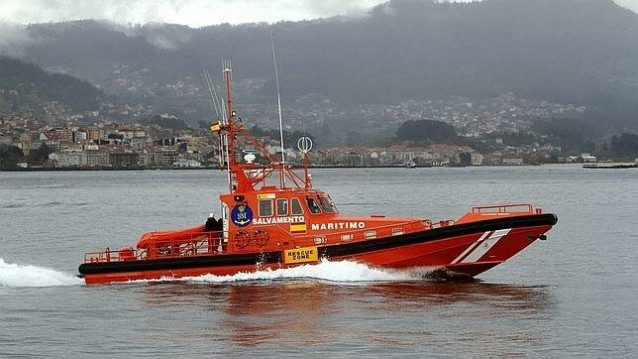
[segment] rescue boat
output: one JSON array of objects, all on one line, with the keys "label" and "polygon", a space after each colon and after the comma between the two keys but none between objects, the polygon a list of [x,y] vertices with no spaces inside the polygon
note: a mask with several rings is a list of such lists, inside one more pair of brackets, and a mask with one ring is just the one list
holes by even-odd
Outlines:
[{"label": "rescue boat", "polygon": [[[342,215],[326,192],[313,188],[308,169],[308,155],[313,145],[309,138],[301,138],[297,144],[304,160],[302,168],[293,168],[282,159],[272,157],[263,144],[248,134],[233,110],[231,96],[231,69],[228,65],[223,71],[225,86],[225,102],[221,117],[209,127],[219,137],[220,151],[223,155],[222,168],[228,172],[228,192],[219,195],[221,219],[178,230],[148,232],[142,235],[135,247],[86,253],[78,272],[87,284],[93,284],[201,276],[206,274],[225,275],[314,264],[323,260],[338,261],[354,261],[377,267],[399,269],[425,268],[440,269],[472,277],[508,260],[538,239],[546,240],[546,234],[557,222],[557,216],[529,204],[504,204],[474,207],[457,219],[394,218],[377,215],[367,217]],[[248,144],[257,149],[267,162],[257,163],[253,154],[241,157],[240,146]]]}]

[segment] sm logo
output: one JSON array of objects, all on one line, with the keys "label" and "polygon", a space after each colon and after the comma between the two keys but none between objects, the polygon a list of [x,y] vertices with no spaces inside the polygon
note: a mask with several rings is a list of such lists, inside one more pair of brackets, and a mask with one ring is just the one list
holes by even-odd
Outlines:
[{"label": "sm logo", "polygon": [[251,208],[245,204],[242,203],[237,205],[232,209],[231,214],[231,219],[234,224],[239,227],[244,227],[250,224],[253,218],[253,213]]}]

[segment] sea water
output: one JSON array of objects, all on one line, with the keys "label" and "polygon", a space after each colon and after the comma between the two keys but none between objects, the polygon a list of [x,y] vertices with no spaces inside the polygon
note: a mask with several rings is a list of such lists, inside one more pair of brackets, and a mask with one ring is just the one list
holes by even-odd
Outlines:
[{"label": "sea water", "polygon": [[638,351],[638,266],[636,259],[638,252],[638,171],[634,169],[614,170],[590,170],[571,165],[503,168],[313,169],[314,186],[329,192],[342,213],[361,215],[377,214],[438,219],[456,218],[475,205],[530,202],[558,215],[559,223],[548,234],[548,241],[538,241],[514,258],[471,281],[442,280],[425,270],[399,271],[378,269],[352,262],[324,262],[317,265],[231,276],[205,276],[167,281],[144,281],[87,287],[75,275],[86,251],[133,245],[144,231],[202,225],[211,211],[219,214],[218,194],[226,190],[225,174],[217,171],[192,171],[0,172],[0,357],[219,357],[285,356],[308,357],[544,356],[629,357]]}]

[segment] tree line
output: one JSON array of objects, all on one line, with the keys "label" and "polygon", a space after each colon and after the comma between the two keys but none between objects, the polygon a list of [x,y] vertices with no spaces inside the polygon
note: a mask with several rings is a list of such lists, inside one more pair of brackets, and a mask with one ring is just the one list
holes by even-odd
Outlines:
[{"label": "tree line", "polygon": [[18,163],[25,162],[30,166],[39,166],[44,164],[48,159],[49,154],[54,151],[44,143],[37,149],[30,150],[28,155],[26,157],[20,148],[12,145],[2,144],[0,147],[0,170],[14,170],[18,169]]}]

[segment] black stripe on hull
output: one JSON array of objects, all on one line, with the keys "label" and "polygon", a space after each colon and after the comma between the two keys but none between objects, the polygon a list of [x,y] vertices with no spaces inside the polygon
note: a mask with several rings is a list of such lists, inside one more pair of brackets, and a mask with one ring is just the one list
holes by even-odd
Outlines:
[{"label": "black stripe on hull", "polygon": [[532,215],[511,217],[499,219],[472,222],[463,224],[447,226],[409,234],[391,237],[387,237],[344,245],[343,244],[323,247],[319,248],[319,252],[320,256],[329,258],[354,255],[363,253],[395,248],[404,246],[472,234],[503,229],[540,226],[545,225],[553,225],[557,223],[557,217],[553,214],[543,214],[541,215]]},{"label": "black stripe on hull", "polygon": [[[508,217],[448,226],[402,235],[369,240],[351,243],[344,243],[319,247],[319,257],[335,258],[388,249],[477,233],[502,229],[553,225],[557,224],[557,217],[553,214],[540,214],[538,215],[531,215]],[[139,271],[169,270],[199,268],[205,268],[280,263],[282,250],[262,253],[252,253],[228,255],[200,256],[132,261],[124,261],[101,263],[85,263],[80,265],[78,269],[81,276],[95,274],[117,273]]]},{"label": "black stripe on hull", "polygon": [[78,269],[81,275],[112,273],[117,273],[133,271],[145,271],[160,270],[183,269],[206,267],[221,267],[230,266],[253,265],[260,263],[275,263],[281,261],[281,251],[274,251],[276,252],[253,253],[230,255],[200,256],[145,260],[123,261],[100,263],[85,263],[80,265]]}]

